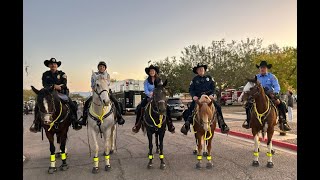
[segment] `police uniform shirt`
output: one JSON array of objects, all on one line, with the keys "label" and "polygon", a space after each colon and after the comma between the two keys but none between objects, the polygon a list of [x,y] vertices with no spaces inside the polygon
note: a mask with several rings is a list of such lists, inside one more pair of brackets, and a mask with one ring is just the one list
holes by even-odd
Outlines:
[{"label": "police uniform shirt", "polygon": [[189,90],[189,92],[192,97],[196,96],[200,98],[203,92],[204,93],[209,96],[210,95],[212,95],[213,96],[215,92],[215,83],[212,77],[208,75],[206,75],[202,77],[198,75],[194,77],[190,83]]}]

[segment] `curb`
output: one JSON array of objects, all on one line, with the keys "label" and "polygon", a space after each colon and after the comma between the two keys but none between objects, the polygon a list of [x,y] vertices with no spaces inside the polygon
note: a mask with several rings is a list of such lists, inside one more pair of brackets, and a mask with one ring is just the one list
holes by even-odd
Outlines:
[{"label": "curb", "polygon": [[[289,149],[296,151],[297,151],[297,145],[293,144],[280,141],[276,140],[272,140],[272,145],[273,145]],[[234,131],[229,131],[229,133],[227,134],[240,137],[249,139],[253,139],[253,136],[250,134],[243,133]],[[221,131],[218,127],[217,129],[216,127],[215,132],[220,132],[221,134]],[[266,141],[262,141],[262,139],[260,136],[260,142],[267,144],[266,143]]]}]

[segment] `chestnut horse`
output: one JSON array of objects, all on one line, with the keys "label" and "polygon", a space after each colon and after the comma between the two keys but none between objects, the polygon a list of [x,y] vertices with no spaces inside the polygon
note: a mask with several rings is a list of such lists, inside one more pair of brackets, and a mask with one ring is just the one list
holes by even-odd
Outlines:
[{"label": "chestnut horse", "polygon": [[272,161],[272,156],[273,152],[272,147],[272,139],[274,132],[274,127],[277,122],[277,109],[270,99],[265,93],[261,83],[257,79],[256,75],[254,79],[247,79],[248,83],[244,87],[243,91],[243,95],[241,95],[240,99],[247,100],[250,95],[254,99],[252,111],[250,119],[250,126],[252,129],[252,134],[254,138],[254,158],[252,166],[259,166],[259,160],[258,162],[259,154],[259,144],[260,146],[259,137],[259,132],[261,132],[263,141],[265,138],[265,133],[267,133],[267,142],[268,152],[265,154],[268,156],[268,160],[267,167],[272,168],[274,165]]},{"label": "chestnut horse", "polygon": [[201,169],[202,153],[202,146],[204,146],[204,154],[206,154],[206,157],[208,161],[206,165],[207,168],[209,169],[213,167],[213,165],[211,157],[211,145],[214,134],[215,129],[216,127],[215,108],[211,99],[206,95],[202,95],[200,99],[195,103],[197,103],[196,108],[196,112],[193,118],[193,130],[195,134],[197,145],[197,158],[198,162],[196,165],[196,169]]}]

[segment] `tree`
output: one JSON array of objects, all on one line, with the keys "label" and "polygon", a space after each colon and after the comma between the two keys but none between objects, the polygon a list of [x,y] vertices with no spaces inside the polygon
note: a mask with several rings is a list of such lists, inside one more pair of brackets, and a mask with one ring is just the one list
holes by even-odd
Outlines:
[{"label": "tree", "polygon": [[23,101],[29,101],[31,99],[35,99],[36,98],[36,94],[30,89],[31,90],[25,90],[24,88],[23,93]]}]

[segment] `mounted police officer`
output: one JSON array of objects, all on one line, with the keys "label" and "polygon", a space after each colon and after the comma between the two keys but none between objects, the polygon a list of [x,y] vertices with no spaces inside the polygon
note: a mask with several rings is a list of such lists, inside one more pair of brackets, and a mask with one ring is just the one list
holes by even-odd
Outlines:
[{"label": "mounted police officer", "polygon": [[205,94],[209,96],[213,102],[215,107],[217,111],[218,119],[218,124],[221,129],[222,134],[223,133],[227,133],[229,132],[229,128],[224,121],[223,115],[222,114],[221,107],[217,102],[213,100],[215,92],[215,83],[212,77],[208,75],[204,75],[207,68],[207,65],[202,65],[198,64],[197,66],[193,68],[193,73],[197,74],[192,80],[190,83],[189,92],[193,100],[188,110],[187,117],[184,117],[185,123],[181,128],[181,132],[186,135],[190,128],[190,123],[192,123],[192,119],[194,114],[195,104],[195,100],[196,102],[200,98],[202,94]]},{"label": "mounted police officer", "polygon": [[[69,90],[67,86],[67,75],[62,71],[56,69],[61,65],[61,61],[57,61],[54,57],[49,60],[45,60],[44,63],[45,66],[50,68],[51,69],[43,73],[42,78],[42,84],[44,88],[53,88],[53,89],[58,91],[59,95],[69,106],[71,111],[70,110],[73,129],[78,130],[79,130],[83,127],[76,122],[77,118],[77,107],[75,103],[70,99],[69,94]],[[37,105],[35,105],[35,118],[30,128],[30,131],[36,133],[36,132],[40,132],[41,128],[41,120],[39,116],[38,117],[38,112],[39,110]]]},{"label": "mounted police officer", "polygon": [[[125,122],[126,121],[122,118],[121,109],[119,103],[116,99],[111,93],[111,91],[109,91],[109,95],[110,99],[114,104],[116,108],[116,112],[117,122],[119,125],[123,125]],[[84,105],[83,111],[83,115],[82,116],[78,122],[82,125],[86,125],[87,124],[87,120],[89,108],[90,104],[92,100],[92,96],[89,96],[91,97],[87,99]],[[110,76],[107,72],[107,65],[104,61],[100,61],[97,66],[98,70],[99,71],[94,73],[97,75],[102,74],[106,76],[107,78],[108,83],[110,84]],[[91,84],[92,92],[94,92],[94,86],[95,80],[93,76],[91,78]]]},{"label": "mounted police officer", "polygon": [[[256,63],[256,67],[259,69],[260,73],[256,75],[258,80],[264,88],[265,92],[275,105],[277,106],[279,114],[279,121],[280,125],[279,126],[281,131],[290,131],[291,129],[288,124],[286,119],[286,115],[287,109],[285,104],[281,101],[279,96],[280,88],[277,77],[273,74],[267,71],[272,67],[272,64],[269,64],[265,61],[261,61],[259,66]],[[253,103],[252,98],[247,101],[246,106],[245,104],[247,118],[246,119],[242,126],[243,127],[249,130],[250,126],[251,109],[253,105]]]}]

